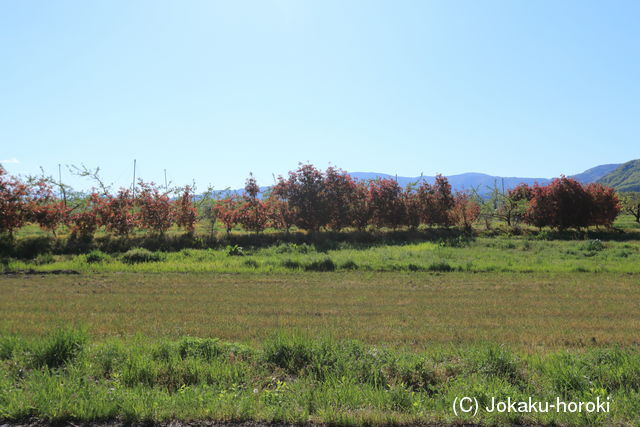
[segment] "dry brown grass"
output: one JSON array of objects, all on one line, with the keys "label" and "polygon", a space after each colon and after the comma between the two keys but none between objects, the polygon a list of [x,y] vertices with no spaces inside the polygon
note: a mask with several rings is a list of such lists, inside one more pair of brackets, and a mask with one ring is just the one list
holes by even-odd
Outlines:
[{"label": "dry brown grass", "polygon": [[257,274],[132,274],[97,274],[74,276],[8,276],[0,278],[0,331],[39,335],[61,324],[85,323],[96,336],[129,335],[140,333],[149,336],[175,337],[185,335],[222,338],[226,340],[256,342],[278,329],[294,329],[313,334],[329,333],[342,338],[355,338],[369,342],[422,348],[431,344],[469,344],[480,341],[491,341],[532,349],[621,344],[637,344],[640,327],[640,276],[635,274],[591,273],[566,274],[462,273],[433,274],[423,273],[306,273],[297,275]]}]

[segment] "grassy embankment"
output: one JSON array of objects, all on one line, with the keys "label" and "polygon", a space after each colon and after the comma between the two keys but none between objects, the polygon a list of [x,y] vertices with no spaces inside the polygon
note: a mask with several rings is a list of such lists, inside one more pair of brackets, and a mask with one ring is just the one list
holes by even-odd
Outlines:
[{"label": "grassy embankment", "polygon": [[286,272],[352,270],[377,272],[392,271],[429,271],[442,272],[455,271],[478,272],[607,272],[640,273],[640,245],[637,241],[565,240],[539,240],[515,236],[511,237],[483,237],[472,240],[460,238],[449,241],[386,245],[357,244],[345,242],[318,245],[286,243],[264,248],[229,247],[218,249],[185,249],[175,252],[152,252],[137,251],[109,254],[98,251],[77,255],[41,255],[31,260],[6,259],[3,268],[8,271],[32,269],[43,271],[67,269],[83,272],[232,272],[282,273]]}]

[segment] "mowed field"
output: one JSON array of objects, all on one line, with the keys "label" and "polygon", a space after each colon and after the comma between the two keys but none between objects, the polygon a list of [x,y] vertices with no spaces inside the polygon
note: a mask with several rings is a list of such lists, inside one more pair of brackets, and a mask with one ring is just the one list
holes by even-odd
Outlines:
[{"label": "mowed field", "polygon": [[149,337],[175,338],[185,336],[210,337],[257,344],[277,331],[301,332],[311,336],[322,335],[418,350],[434,345],[454,345],[491,342],[534,351],[549,349],[638,344],[640,325],[640,275],[627,273],[426,273],[333,272],[322,273],[279,274],[113,273],[64,275],[17,274],[0,277],[0,331],[27,336],[42,335],[59,326],[86,324],[91,335],[99,339],[112,336],[130,337],[139,334]]}]

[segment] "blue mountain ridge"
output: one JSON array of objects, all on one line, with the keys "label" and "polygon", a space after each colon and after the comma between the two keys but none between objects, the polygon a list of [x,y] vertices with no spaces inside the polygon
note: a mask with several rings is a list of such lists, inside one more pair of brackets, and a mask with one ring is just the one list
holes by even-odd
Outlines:
[{"label": "blue mountain ridge", "polygon": [[[504,191],[513,188],[522,183],[532,185],[536,183],[540,185],[546,185],[553,179],[545,178],[509,177],[505,177],[473,172],[446,176],[454,192],[460,191],[471,190],[476,191],[480,194],[489,194],[494,187]],[[404,187],[410,184],[418,183],[424,180],[431,184],[435,182],[435,176],[428,176],[406,177],[374,172],[347,172],[354,178],[358,180],[386,179],[396,179],[399,185]],[[610,173],[622,164],[606,164],[594,167],[575,175],[567,176],[585,184],[595,182]],[[243,189],[229,190],[229,194],[243,194]],[[260,187],[261,192],[267,191],[270,187]]]}]

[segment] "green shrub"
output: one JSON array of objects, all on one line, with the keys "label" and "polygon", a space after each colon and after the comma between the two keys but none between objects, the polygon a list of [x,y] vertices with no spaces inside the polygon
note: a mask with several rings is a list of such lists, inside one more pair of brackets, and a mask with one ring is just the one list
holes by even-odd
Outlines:
[{"label": "green shrub", "polygon": [[36,237],[32,237],[20,240],[15,244],[14,253],[17,258],[24,259],[34,259],[41,254],[51,253],[55,248],[56,241],[53,237],[47,236],[40,236]]},{"label": "green shrub", "polygon": [[157,262],[162,260],[162,255],[158,252],[152,252],[144,248],[133,248],[123,254],[121,259],[125,263],[130,264],[150,262]]},{"label": "green shrub", "polygon": [[347,270],[357,270],[359,267],[357,263],[351,260],[349,260],[342,264],[340,268]]},{"label": "green shrub", "polygon": [[301,268],[301,263],[295,260],[287,259],[282,262],[282,264],[285,268],[290,269],[297,269]]},{"label": "green shrub", "polygon": [[275,247],[275,253],[281,254],[286,253],[292,253],[305,254],[310,253],[316,251],[314,247],[305,243],[300,244],[292,243],[285,243]]},{"label": "green shrub", "polygon": [[87,263],[93,264],[96,263],[102,263],[106,262],[110,259],[109,255],[106,254],[99,250],[93,250],[87,254],[85,258]]},{"label": "green shrub", "polygon": [[336,265],[331,258],[325,258],[325,259],[312,262],[305,266],[305,271],[317,271],[322,272],[335,271]]},{"label": "green shrub", "polygon": [[604,244],[601,240],[597,239],[593,239],[588,241],[581,246],[581,249],[588,252],[597,252],[601,251],[606,248]]},{"label": "green shrub", "polygon": [[39,265],[43,265],[50,264],[54,262],[55,262],[55,257],[50,253],[45,253],[37,256],[34,260],[34,264]]},{"label": "green shrub", "polygon": [[245,256],[243,247],[236,245],[229,245],[226,247],[227,255],[230,256]]},{"label": "green shrub", "polygon": [[425,270],[421,266],[411,263],[407,265],[408,270],[413,272]]},{"label": "green shrub", "polygon": [[427,270],[433,272],[449,272],[454,271],[454,269],[451,265],[444,261],[440,261],[438,262],[432,263],[432,264],[428,266]]},{"label": "green shrub", "polygon": [[458,235],[460,236],[441,239],[437,240],[440,247],[451,247],[460,248],[469,246],[473,239],[471,236],[467,235]]}]

